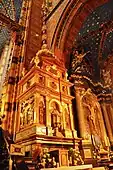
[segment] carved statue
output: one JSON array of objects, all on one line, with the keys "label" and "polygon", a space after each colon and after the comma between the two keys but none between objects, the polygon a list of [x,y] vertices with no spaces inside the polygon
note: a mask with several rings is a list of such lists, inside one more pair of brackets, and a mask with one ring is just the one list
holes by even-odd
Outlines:
[{"label": "carved statue", "polygon": [[34,123],[33,122],[34,116],[34,96],[31,97],[27,99],[27,100],[23,102],[21,106],[20,121],[20,126],[21,128],[25,125]]},{"label": "carved statue", "polygon": [[44,101],[40,101],[39,104],[39,122],[40,124],[44,124],[45,126],[46,121],[45,117],[46,119],[46,113]]},{"label": "carved statue", "polygon": [[69,156],[71,159],[70,158],[71,162],[70,161],[71,165],[84,164],[84,162],[81,156],[79,151],[75,149],[71,148],[69,148]]},{"label": "carved statue", "polygon": [[58,104],[55,102],[52,103],[53,110],[52,108],[51,119],[51,125],[53,128],[60,125],[61,121],[61,114],[60,113]]},{"label": "carved statue", "polygon": [[35,66],[38,67],[40,67],[38,65],[40,62],[39,56],[36,54],[36,56],[32,58],[31,62],[29,63],[35,63]]},{"label": "carved statue", "polygon": [[73,52],[74,57],[72,63],[72,70],[75,71],[75,72],[80,70],[81,64],[83,60],[83,58],[87,55],[85,54],[89,53],[89,51],[85,53],[84,52],[82,49],[82,53],[79,54],[79,52],[77,50]]}]

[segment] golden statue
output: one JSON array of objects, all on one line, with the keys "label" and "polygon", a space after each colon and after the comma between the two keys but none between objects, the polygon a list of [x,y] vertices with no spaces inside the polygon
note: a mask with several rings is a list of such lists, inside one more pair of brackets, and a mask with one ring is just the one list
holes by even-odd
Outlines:
[{"label": "golden statue", "polygon": [[82,53],[78,54],[80,53],[76,50],[73,55],[74,55],[74,57],[72,63],[72,69],[75,71],[77,71],[80,67],[84,57],[85,57],[88,52],[89,54],[89,51],[85,53],[84,52],[82,49]]},{"label": "golden statue", "polygon": [[36,56],[32,58],[31,62],[29,63],[35,63],[35,66],[38,67],[40,67],[37,65],[41,62],[40,61],[38,54],[36,54]]}]

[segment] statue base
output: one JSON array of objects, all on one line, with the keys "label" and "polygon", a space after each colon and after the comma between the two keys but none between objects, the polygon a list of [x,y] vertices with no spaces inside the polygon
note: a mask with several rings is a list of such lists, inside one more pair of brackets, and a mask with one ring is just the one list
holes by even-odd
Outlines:
[{"label": "statue base", "polygon": [[88,164],[94,162],[92,148],[92,144],[90,140],[82,140],[82,152],[85,164]]}]

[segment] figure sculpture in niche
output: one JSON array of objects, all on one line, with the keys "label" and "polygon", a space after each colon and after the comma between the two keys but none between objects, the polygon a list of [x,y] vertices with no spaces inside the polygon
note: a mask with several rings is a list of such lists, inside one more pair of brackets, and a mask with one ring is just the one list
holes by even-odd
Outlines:
[{"label": "figure sculpture in niche", "polygon": [[20,126],[21,128],[26,125],[28,124],[32,124],[33,123],[34,115],[34,96],[33,96],[29,98],[21,104],[21,108],[20,119]]},{"label": "figure sculpture in niche", "polygon": [[40,124],[44,124],[45,126],[46,120],[46,111],[44,101],[40,101],[39,104],[39,122]]},{"label": "figure sculpture in niche", "polygon": [[60,137],[64,137],[63,135],[62,128],[63,130],[63,126],[61,124],[61,113],[59,107],[59,105],[55,102],[53,102],[52,105],[51,120],[51,126],[53,129],[53,135],[56,136]]},{"label": "figure sculpture in niche", "polygon": [[58,127],[60,127],[61,119],[61,114],[60,113],[58,104],[55,102],[52,103],[52,109],[53,107],[51,115],[51,125],[53,128]]}]

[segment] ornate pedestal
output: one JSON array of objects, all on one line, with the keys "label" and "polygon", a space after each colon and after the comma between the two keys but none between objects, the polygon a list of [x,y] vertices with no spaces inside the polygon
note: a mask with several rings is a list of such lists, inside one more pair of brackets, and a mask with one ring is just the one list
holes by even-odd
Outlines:
[{"label": "ornate pedestal", "polygon": [[87,163],[92,163],[93,161],[92,147],[92,143],[88,140],[82,140],[82,151],[84,159],[84,162]]}]

